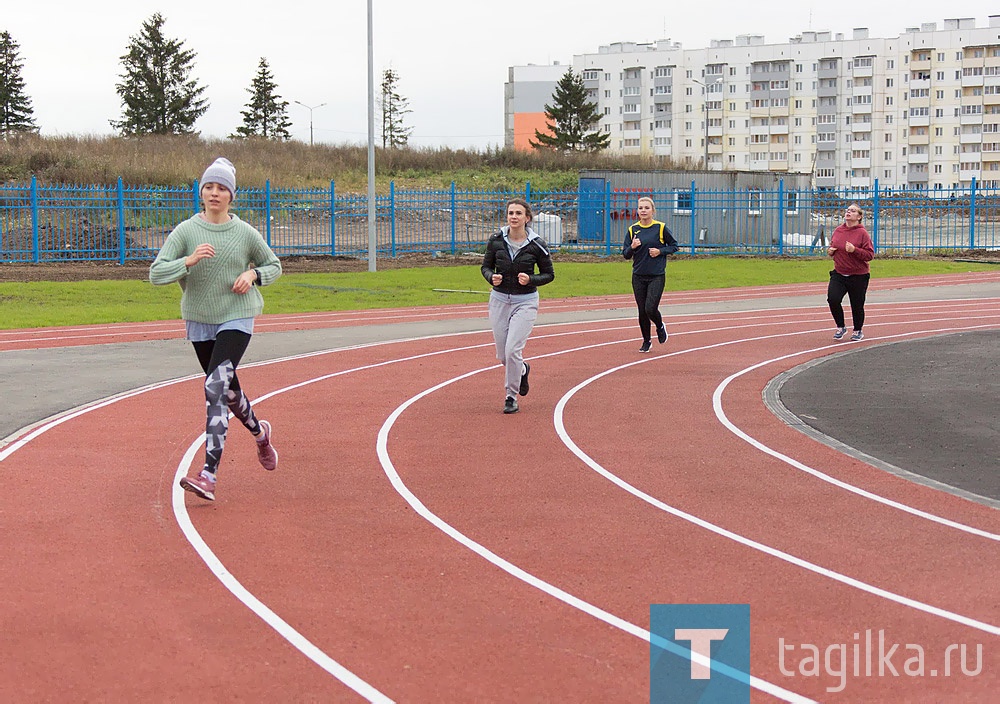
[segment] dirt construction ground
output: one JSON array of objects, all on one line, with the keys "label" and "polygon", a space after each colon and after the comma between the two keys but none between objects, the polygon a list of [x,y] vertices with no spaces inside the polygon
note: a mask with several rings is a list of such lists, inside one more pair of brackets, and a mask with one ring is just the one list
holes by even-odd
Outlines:
[{"label": "dirt construction ground", "polygon": [[[0,283],[39,281],[124,280],[147,279],[150,261],[130,261],[122,265],[115,262],[93,262],[14,263],[0,263]],[[351,257],[336,257],[324,256],[304,257],[282,257],[283,273],[339,273],[368,271],[368,261]],[[450,266],[476,264],[482,258],[478,255],[436,255],[428,254],[404,254],[395,258],[383,257],[376,260],[378,270],[437,266]],[[600,262],[608,259],[594,255],[574,253],[556,253],[553,258],[557,262]]]}]

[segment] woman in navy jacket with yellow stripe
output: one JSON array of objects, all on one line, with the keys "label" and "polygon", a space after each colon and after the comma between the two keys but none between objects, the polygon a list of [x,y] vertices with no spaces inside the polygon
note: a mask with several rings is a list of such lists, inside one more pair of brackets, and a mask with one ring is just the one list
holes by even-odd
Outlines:
[{"label": "woman in navy jacket with yellow stripe", "polygon": [[622,250],[623,258],[632,260],[632,286],[638,310],[638,319],[643,342],[639,352],[648,353],[651,347],[651,324],[656,326],[658,343],[666,343],[668,335],[658,309],[665,283],[666,256],[679,250],[678,244],[665,224],[652,218],[656,208],[650,197],[640,197],[637,203],[638,222],[628,228]]}]

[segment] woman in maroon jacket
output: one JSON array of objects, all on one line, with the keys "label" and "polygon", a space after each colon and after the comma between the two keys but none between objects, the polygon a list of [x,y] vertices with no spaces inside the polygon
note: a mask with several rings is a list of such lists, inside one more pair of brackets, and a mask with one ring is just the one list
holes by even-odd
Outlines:
[{"label": "woman in maroon jacket", "polygon": [[834,230],[827,253],[834,259],[834,268],[831,272],[827,298],[830,310],[837,328],[833,338],[840,341],[847,331],[842,303],[845,294],[849,297],[852,315],[853,333],[850,341],[861,341],[864,336],[862,330],[865,316],[864,305],[870,277],[869,261],[874,258],[874,248],[870,235],[861,223],[863,212],[858,203],[851,203],[846,210],[843,223]]}]

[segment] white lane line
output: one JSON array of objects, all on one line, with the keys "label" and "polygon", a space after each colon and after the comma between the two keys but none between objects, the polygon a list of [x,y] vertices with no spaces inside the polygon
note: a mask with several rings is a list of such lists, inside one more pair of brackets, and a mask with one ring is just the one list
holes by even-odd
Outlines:
[{"label": "white lane line", "polygon": [[801,334],[813,334],[818,331],[813,330],[733,340],[679,351],[639,360],[608,369],[585,380],[568,391],[557,403],[554,413],[554,423],[557,434],[569,450],[591,469],[621,488],[645,502],[663,511],[718,535],[843,584],[908,607],[995,635],[1000,635],[1000,626],[987,623],[897,594],[839,573],[728,530],[670,505],[640,490],[606,469],[586,453],[573,441],[565,427],[563,420],[566,404],[578,392],[595,381],[627,368],[675,356],[738,344]]},{"label": "white lane line", "polygon": [[[759,368],[798,356],[833,348],[843,348],[842,344],[833,344],[800,351],[777,357],[752,365],[729,376],[718,385],[712,396],[715,415],[722,425],[735,435],[758,450],[818,479],[868,499],[933,522],[964,532],[1000,542],[1000,535],[951,520],[896,501],[835,478],[821,471],[796,460],[778,451],[755,439],[732,422],[725,412],[722,400],[723,393],[734,380]],[[938,333],[996,328],[995,324],[944,328],[909,332],[877,337],[879,341],[925,334],[929,332]]]},{"label": "white lane line", "polygon": [[202,434],[186,451],[177,469],[172,488],[172,504],[174,513],[181,531],[212,573],[235,597],[307,658],[368,701],[383,704],[390,704],[394,701],[333,659],[270,609],[241,584],[207,545],[190,520],[184,500],[185,491],[178,485],[179,478],[186,475],[206,437]]},{"label": "white lane line", "polygon": [[[200,378],[200,375],[189,376],[160,383],[141,388],[134,391],[108,398],[98,402],[93,403],[75,411],[54,419],[19,440],[13,445],[0,452],[0,460],[4,459],[31,440],[37,437],[48,430],[83,414],[111,404],[124,399],[174,384],[193,379]],[[363,348],[379,346],[387,344],[401,343],[458,336],[474,334],[482,334],[482,331],[472,331],[468,332],[440,334],[389,341],[385,341],[334,349],[296,355],[244,365],[244,367],[255,366],[262,366],[326,354],[330,354]],[[186,506],[182,514],[177,514],[176,496],[179,492],[183,497],[183,492],[179,488],[175,482],[173,489],[175,496],[175,512],[179,525],[186,522],[187,528],[181,528],[204,561],[205,553],[199,548],[197,543],[200,543],[206,551],[214,557],[210,550],[198,534],[186,513]],[[284,389],[280,389],[258,398],[256,402],[258,402],[296,388],[325,379],[355,371],[366,369],[390,363],[395,363],[396,359],[391,361],[374,364],[334,373],[312,380],[291,386]],[[273,623],[267,620],[270,618],[277,619],[274,623],[285,623],[247,591],[247,596],[251,598],[259,604],[259,610],[254,609],[249,602],[244,602],[257,613],[264,620],[274,627]],[[633,340],[629,339],[579,347],[572,350],[566,350],[542,356],[553,356],[567,353],[573,351],[614,344],[620,344],[624,342],[630,342]],[[199,439],[189,450],[185,457],[185,462],[182,462],[182,467],[189,466],[195,453],[203,440]],[[450,350],[431,352],[425,355],[415,355],[397,361],[402,361],[416,359],[422,357],[445,353]],[[604,332],[604,330],[594,329],[580,332],[574,332],[556,333],[552,335],[553,337],[571,334],[582,334],[594,332]],[[771,691],[767,688],[775,687],[776,691],[783,692],[780,687],[758,680],[757,685],[764,688],[763,691]],[[800,701],[805,702],[810,700],[801,697],[794,693],[788,692],[786,701]],[[325,657],[332,670],[337,671],[338,666],[333,660],[326,657],[322,652],[317,650],[321,660]],[[486,343],[465,347],[455,348],[449,351],[456,351],[480,347],[490,347],[493,343]],[[230,575],[220,563],[214,566],[206,559],[206,562],[212,570],[221,569],[226,575]],[[622,622],[633,628],[637,628],[645,634],[644,638],[648,641],[650,636],[647,631],[627,622]],[[620,322],[621,318],[612,318],[601,321],[588,321],[590,325],[600,322]],[[556,323],[558,324],[542,325],[536,327],[555,327],[568,325],[568,323]],[[494,365],[471,373],[477,373],[491,369],[495,369],[498,365]],[[233,578],[233,584],[244,591],[243,587]],[[633,326],[629,324],[630,325],[613,328],[610,329],[627,329]],[[193,535],[197,537],[197,541],[191,540],[191,535],[187,531],[193,531]],[[178,477],[186,470],[179,467],[178,472]],[[309,657],[310,653],[306,651],[301,651]],[[315,647],[310,645],[304,646],[307,650],[311,647]],[[730,326],[733,327],[751,327],[749,326]],[[263,614],[272,614],[266,618]],[[183,500],[179,503],[183,506]],[[373,693],[378,691],[372,689]],[[720,329],[730,329],[730,327]],[[238,594],[236,598],[241,598]],[[309,642],[304,640],[304,644]],[[752,679],[756,682],[756,677]],[[720,667],[721,665],[715,664]]]},{"label": "white lane line", "polygon": [[[503,558],[450,525],[425,506],[420,499],[409,490],[394,467],[388,449],[388,438],[391,428],[406,409],[421,399],[442,388],[499,366],[495,365],[462,374],[431,387],[407,400],[393,411],[379,430],[377,445],[377,453],[384,471],[393,487],[415,511],[419,515],[441,531],[465,547],[517,579],[601,621],[632,635],[649,642],[652,636],[648,630],[612,614],[541,579]],[[697,657],[694,653],[687,652],[689,656],[697,662],[708,665],[713,669],[732,678],[749,683],[754,688],[772,695],[786,702],[810,702],[811,700],[760,678],[725,667],[720,663]],[[576,350],[565,350],[555,354],[563,354]],[[620,342],[602,344],[620,344]],[[553,355],[541,355],[539,358]]]}]

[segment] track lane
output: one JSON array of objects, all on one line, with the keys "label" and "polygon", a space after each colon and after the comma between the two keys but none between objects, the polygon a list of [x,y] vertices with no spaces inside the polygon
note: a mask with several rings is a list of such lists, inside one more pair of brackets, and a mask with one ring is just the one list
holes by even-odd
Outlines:
[{"label": "track lane", "polygon": [[[225,485],[226,511],[200,511],[194,519],[223,557],[245,581],[262,590],[309,631],[325,634],[321,643],[333,653],[353,652],[348,661],[395,695],[405,700],[430,700],[437,695],[481,697],[491,692],[511,693],[521,698],[565,693],[566,682],[550,673],[566,673],[566,679],[581,682],[580,694],[599,692],[620,700],[642,692],[646,652],[601,624],[580,624],[578,616],[524,593],[523,586],[497,581],[495,569],[457,550],[453,542],[427,529],[387,489],[384,477],[373,482],[372,426],[393,402],[401,402],[422,387],[413,380],[443,378],[482,366],[491,357],[488,335],[479,335],[481,343],[461,352],[343,374],[267,400],[261,405],[280,419],[288,445],[281,444],[282,460],[297,466],[316,465],[310,473],[283,478],[277,487],[261,483],[271,478],[261,472],[236,478]],[[601,569],[600,557],[634,547],[641,557],[644,546],[671,557],[656,574],[695,574],[694,586],[670,581],[669,594],[695,596],[721,564],[743,564],[756,574],[769,572],[768,562],[747,558],[741,550],[718,549],[719,561],[708,564],[696,554],[670,554],[677,541],[693,545],[705,538],[684,529],[670,528],[670,542],[664,546],[660,517],[636,507],[633,499],[588,482],[582,491],[575,490],[579,471],[553,472],[566,458],[557,447],[551,461],[544,459],[511,475],[493,473],[491,481],[481,485],[482,463],[474,463],[468,474],[458,471],[458,461],[476,457],[475,448],[452,447],[446,476],[434,452],[440,453],[442,431],[449,442],[481,434],[477,423],[537,420],[543,403],[554,404],[549,392],[578,378],[618,345],[615,356],[634,356],[634,324],[623,320],[606,334],[598,323],[588,324],[594,333],[581,332],[572,326],[540,327],[530,343],[529,354],[546,354],[545,345],[556,344],[545,367],[545,387],[535,388],[518,417],[503,419],[486,397],[498,371],[486,372],[458,396],[443,395],[449,401],[437,412],[422,412],[418,431],[405,433],[404,441],[414,443],[406,453],[406,471],[428,488],[448,489],[445,478],[466,478],[444,503],[452,511],[460,511],[469,530],[482,530],[483,508],[469,501],[470,496],[504,500],[488,506],[489,540],[497,539],[491,529],[506,530],[505,548],[535,549],[528,557],[559,578],[571,564],[569,581],[588,594],[621,607],[641,624],[648,615],[647,595],[630,583],[628,599],[622,593],[621,575],[642,575],[641,559],[630,560],[623,571]],[[318,368],[328,375],[399,356],[399,345],[390,355],[374,347],[255,368],[254,389],[281,389],[296,381],[310,381]],[[823,590],[809,577],[765,578],[783,598]],[[553,504],[567,496],[580,518],[565,528],[567,535],[552,534],[553,525],[565,526],[548,514]],[[607,334],[618,340],[583,355],[564,351]],[[300,442],[302,415],[326,429],[326,436]],[[782,599],[765,599],[767,618],[788,625],[779,618],[790,606]],[[253,465],[252,447],[226,449],[235,466]],[[159,431],[157,420],[136,411],[152,397],[121,405],[125,417],[143,417]],[[167,390],[154,394],[157,407],[163,392],[165,401],[186,410],[195,403],[199,384],[187,384],[195,393],[185,401],[170,400]],[[381,584],[389,592],[371,612],[359,605]],[[739,588],[715,584],[705,594],[738,600]],[[345,521],[356,522],[362,527],[332,540],[326,536],[331,525],[340,528]],[[303,597],[302,584],[319,584],[332,598]],[[492,647],[476,641],[451,656],[447,644],[463,642],[463,637],[488,641]],[[402,566],[402,571],[382,569],[383,579],[374,581],[371,564]],[[537,541],[509,533],[523,523],[539,537]],[[513,638],[515,652],[497,657],[498,644]],[[671,318],[671,346],[685,337],[674,327],[685,323]],[[441,343],[421,342],[404,346],[440,352]],[[529,489],[544,480],[548,491],[514,491],[522,480]],[[425,628],[437,636],[433,648],[418,637]],[[229,621],[232,603],[210,612]],[[441,670],[456,669],[454,657],[468,665],[456,677]],[[823,629],[796,629],[792,632],[808,639]],[[113,427],[117,413],[101,418],[100,427]],[[428,610],[428,594],[448,597]],[[962,632],[935,632],[934,639],[956,637]],[[469,670],[483,674],[477,685],[468,681]],[[913,626],[909,617],[898,617],[903,632]],[[598,403],[600,419],[609,419],[609,407]],[[848,609],[857,602],[837,597],[834,602]],[[260,634],[260,623],[253,624],[243,634]],[[246,535],[261,536],[257,544],[246,546]],[[442,417],[462,419],[442,429]],[[635,528],[634,522],[651,524],[649,533]],[[435,393],[424,401],[430,409],[438,403]],[[273,526],[288,527],[283,535],[271,535]],[[327,685],[326,692],[343,692],[342,685]],[[596,520],[598,531],[586,530],[587,522]],[[561,556],[582,554],[575,564]],[[397,638],[400,627],[408,635],[403,644]],[[805,314],[815,321],[820,315],[815,308]],[[881,682],[872,693],[891,691]],[[622,677],[622,671],[632,672],[640,681]],[[66,443],[66,436],[54,433],[51,438]],[[970,702],[976,700],[976,689],[969,689]],[[79,432],[82,426],[75,422],[66,424]],[[621,395],[622,385],[616,385],[612,395]],[[305,565],[310,566],[294,579],[290,578]],[[357,554],[359,545],[373,554]],[[884,622],[894,624],[898,618],[890,615]],[[442,565],[447,568],[442,575],[433,571]],[[244,651],[231,649],[235,660]],[[823,617],[813,626],[829,625]],[[360,643],[359,632],[372,641]],[[425,456],[431,460],[425,466],[418,461]],[[725,327],[741,327],[730,319]],[[115,520],[102,512],[99,520]],[[267,555],[259,567],[254,562]],[[551,428],[540,437],[552,436]],[[177,447],[171,456],[179,460]],[[330,603],[338,604],[330,615]],[[851,620],[861,626],[865,619]],[[476,624],[472,634],[467,623]]]}]

